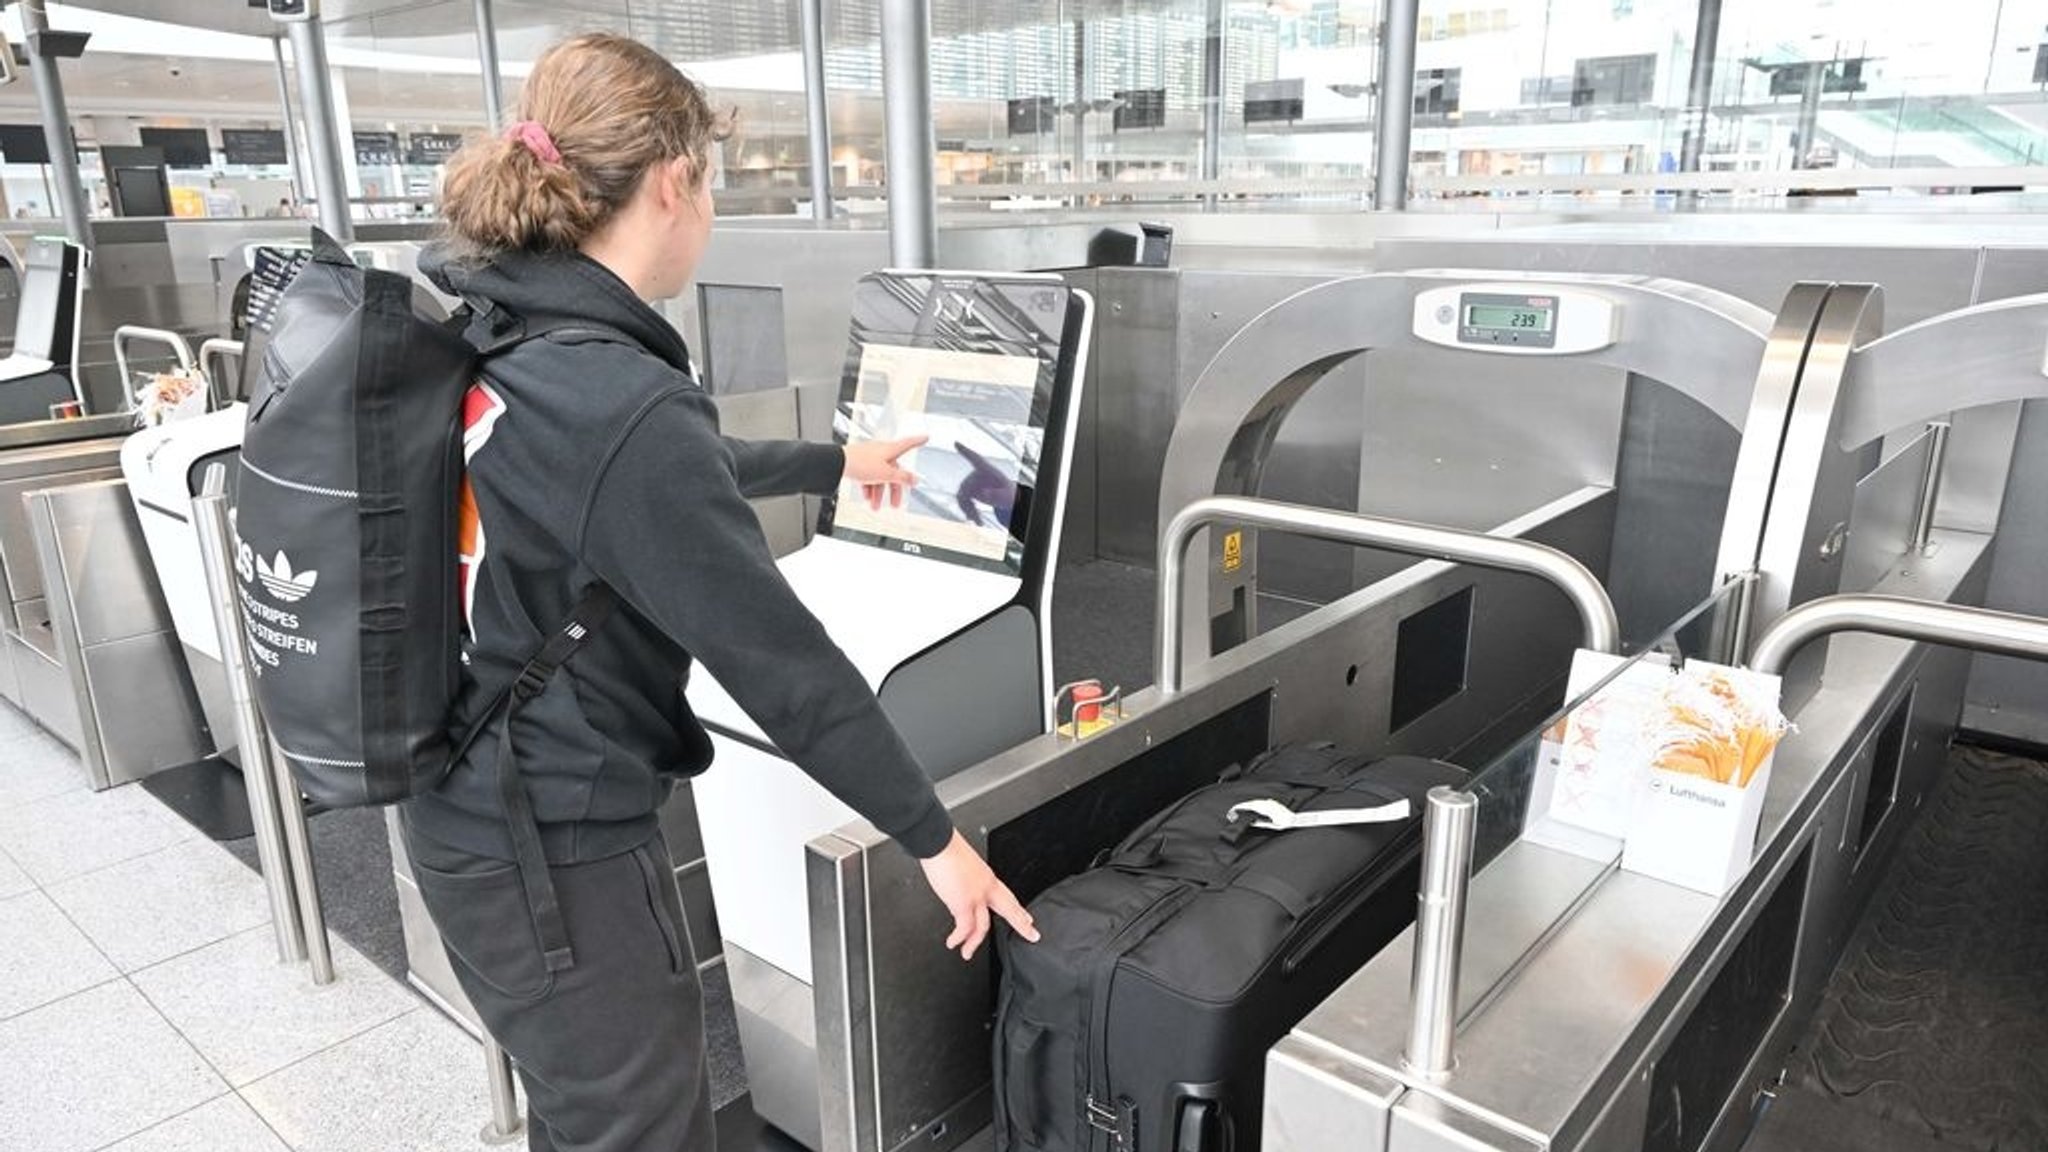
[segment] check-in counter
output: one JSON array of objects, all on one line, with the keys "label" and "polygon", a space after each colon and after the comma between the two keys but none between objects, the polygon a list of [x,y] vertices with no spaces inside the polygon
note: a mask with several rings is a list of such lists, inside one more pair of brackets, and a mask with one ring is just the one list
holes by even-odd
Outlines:
[{"label": "check-in counter", "polygon": [[133,423],[126,415],[0,427],[0,571],[7,597],[0,623],[0,695],[79,752],[93,787],[104,788],[202,757],[208,749],[189,680],[169,627],[169,615],[148,565],[138,525],[120,479],[119,450]]}]

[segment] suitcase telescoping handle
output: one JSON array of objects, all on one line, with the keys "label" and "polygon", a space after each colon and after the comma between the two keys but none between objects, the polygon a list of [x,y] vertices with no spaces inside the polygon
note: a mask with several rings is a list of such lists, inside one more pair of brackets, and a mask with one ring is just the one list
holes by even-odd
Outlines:
[{"label": "suitcase telescoping handle", "polygon": [[1230,821],[1249,820],[1252,827],[1275,830],[1382,823],[1401,823],[1411,819],[1412,809],[1409,800],[1403,799],[1369,808],[1335,809],[1301,812],[1290,809],[1275,799],[1255,799],[1234,805],[1227,814]]}]

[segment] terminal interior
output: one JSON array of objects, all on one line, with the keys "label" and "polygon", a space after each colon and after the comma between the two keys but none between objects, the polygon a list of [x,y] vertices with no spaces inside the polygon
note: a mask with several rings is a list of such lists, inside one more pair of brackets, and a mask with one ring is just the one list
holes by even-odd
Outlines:
[{"label": "terminal interior", "polygon": [[[712,0],[108,2],[0,4],[17,77],[0,87],[0,337],[0,944],[0,1152],[459,1150],[521,1145],[519,1088],[461,992],[387,811],[309,806],[272,756],[213,582],[264,327],[317,223],[361,266],[415,279],[417,309],[445,317],[453,304],[419,277],[440,166],[468,134],[493,128],[542,47],[589,27],[646,38],[741,110],[716,191],[721,219],[692,288],[659,308],[687,342],[729,437],[821,441],[885,435],[899,402],[868,391],[875,370],[977,376],[948,397],[956,439],[906,512],[869,517],[795,496],[754,505],[784,574],[867,678],[961,827],[1027,903],[1091,864],[1154,813],[1267,750],[1311,741],[1442,760],[1466,774],[1420,821],[1418,918],[1258,1056],[1264,1096],[1225,1133],[1184,1120],[1173,1148],[1308,1151],[1999,1152],[2048,1146],[2048,425],[2048,172],[2041,84],[2048,4],[2008,4],[1892,44],[1841,3],[1559,3],[1549,16],[1431,1],[731,4]],[[716,768],[679,788],[661,818],[704,982],[721,1148],[869,1152],[994,1148],[996,965],[943,954],[944,919],[907,855],[800,774],[709,675],[688,690],[720,751]],[[1788,724],[1733,854],[1704,890],[1655,875],[1640,830],[1560,814],[1559,737],[1641,675],[1698,663],[1772,674]],[[1903,53],[1972,77],[1959,95],[1913,92]],[[910,336],[966,300],[939,353]],[[190,386],[167,419],[137,398],[174,380]],[[1529,72],[1520,106],[1484,74]]]}]

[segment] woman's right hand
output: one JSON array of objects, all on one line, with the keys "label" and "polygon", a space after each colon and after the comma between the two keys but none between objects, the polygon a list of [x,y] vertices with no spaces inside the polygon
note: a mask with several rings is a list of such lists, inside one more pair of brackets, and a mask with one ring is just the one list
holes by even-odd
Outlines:
[{"label": "woman's right hand", "polygon": [[920,861],[929,884],[953,916],[954,926],[945,943],[947,950],[960,950],[963,960],[971,960],[986,939],[991,926],[991,913],[1001,917],[1024,939],[1035,944],[1040,938],[1032,917],[957,830],[952,839],[938,855]]}]

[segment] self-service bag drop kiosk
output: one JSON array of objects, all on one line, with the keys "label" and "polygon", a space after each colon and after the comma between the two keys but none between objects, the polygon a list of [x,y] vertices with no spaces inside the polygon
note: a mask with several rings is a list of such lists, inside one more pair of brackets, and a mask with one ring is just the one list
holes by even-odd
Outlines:
[{"label": "self-service bag drop kiosk", "polygon": [[[903,459],[919,480],[900,507],[873,508],[850,486],[826,504],[813,541],[779,561],[782,573],[877,693],[882,706],[934,781],[1051,729],[1050,602],[1092,312],[1091,298],[1049,275],[885,271],[859,283],[834,432],[840,444],[922,435],[930,440]],[[709,673],[699,669],[688,689],[691,706],[713,734],[715,766],[693,784],[755,1107],[767,1121],[818,1148],[821,1108],[805,845],[858,818],[780,754]],[[932,949],[942,946],[936,902]]]}]

